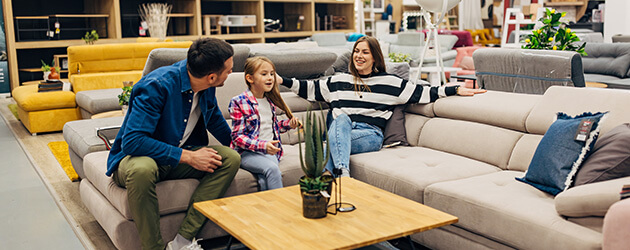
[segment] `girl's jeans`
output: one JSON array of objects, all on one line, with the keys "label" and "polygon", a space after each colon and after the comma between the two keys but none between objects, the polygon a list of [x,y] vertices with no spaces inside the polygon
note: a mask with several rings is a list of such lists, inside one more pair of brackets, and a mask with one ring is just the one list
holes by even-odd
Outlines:
[{"label": "girl's jeans", "polygon": [[261,191],[275,189],[283,187],[281,173],[279,169],[279,161],[275,155],[264,154],[259,152],[245,151],[241,155],[241,168],[242,168],[258,176],[257,177],[258,181]]},{"label": "girl's jeans", "polygon": [[383,134],[380,128],[366,123],[358,122],[352,122],[350,118],[345,114],[342,114],[331,122],[328,132],[328,144],[331,156],[325,168],[333,173],[333,168],[345,168],[349,174],[349,159],[351,154],[355,154],[369,152],[377,151],[381,149],[383,141]]}]

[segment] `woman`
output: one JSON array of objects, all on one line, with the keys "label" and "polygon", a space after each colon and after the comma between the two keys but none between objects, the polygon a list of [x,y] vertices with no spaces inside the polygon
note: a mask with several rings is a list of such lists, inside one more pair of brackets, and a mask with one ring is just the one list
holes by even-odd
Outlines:
[{"label": "woman", "polygon": [[[326,101],[331,109],[333,119],[329,126],[328,139],[331,155],[326,168],[337,175],[349,176],[349,155],[354,154],[377,151],[381,149],[383,141],[383,130],[396,105],[414,103],[428,103],[433,102],[439,98],[454,95],[470,96],[487,91],[476,89],[468,89],[460,86],[440,87],[431,87],[418,85],[390,74],[386,73],[384,60],[378,40],[372,37],[365,36],[360,38],[355,42],[349,67],[350,74],[338,74],[323,80],[306,81],[284,78],[278,81],[289,88],[303,98],[313,101]],[[342,170],[336,172],[332,169]]]}]

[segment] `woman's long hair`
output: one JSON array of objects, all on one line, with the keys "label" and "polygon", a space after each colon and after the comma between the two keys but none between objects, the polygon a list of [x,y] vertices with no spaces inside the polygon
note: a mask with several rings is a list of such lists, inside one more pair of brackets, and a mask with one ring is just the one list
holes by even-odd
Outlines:
[{"label": "woman's long hair", "polygon": [[377,39],[373,37],[369,36],[363,36],[358,39],[353,45],[349,68],[350,73],[354,76],[354,82],[355,80],[354,88],[355,92],[359,92],[365,90],[370,91],[370,88],[363,82],[357,69],[354,61],[354,57],[355,49],[359,43],[363,42],[367,42],[371,54],[373,58],[374,62],[372,66],[372,73],[380,72],[384,72],[386,71],[384,59],[380,45]]},{"label": "woman's long hair", "polygon": [[[247,75],[253,76],[260,67],[266,62],[270,64],[275,72],[276,70],[275,65],[268,58],[260,56],[256,56],[247,59],[245,63],[244,69],[245,81],[249,89],[251,89],[251,83],[247,79]],[[293,114],[282,98],[280,94],[279,87],[274,76],[274,84],[272,90],[264,93],[264,96],[268,98],[273,104],[284,111],[289,119],[293,118]]]}]

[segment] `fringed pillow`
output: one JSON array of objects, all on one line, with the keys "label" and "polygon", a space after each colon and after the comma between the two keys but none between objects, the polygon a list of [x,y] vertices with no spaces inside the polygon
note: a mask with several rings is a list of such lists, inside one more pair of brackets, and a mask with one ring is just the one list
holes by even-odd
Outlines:
[{"label": "fringed pillow", "polygon": [[563,113],[557,113],[557,120],[549,127],[535,152],[534,156],[524,177],[515,179],[531,185],[542,191],[552,194],[554,196],[570,187],[574,177],[583,161],[588,157],[590,150],[596,142],[600,129],[600,125],[607,113],[597,113],[593,114],[588,112],[575,117],[571,117]]}]

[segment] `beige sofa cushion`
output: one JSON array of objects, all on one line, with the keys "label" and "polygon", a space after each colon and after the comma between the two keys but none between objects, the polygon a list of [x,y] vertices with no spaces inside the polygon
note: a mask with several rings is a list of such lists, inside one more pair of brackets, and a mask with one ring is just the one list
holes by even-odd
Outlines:
[{"label": "beige sofa cushion", "polygon": [[456,155],[420,147],[398,147],[385,149],[375,152],[352,155],[350,161],[350,174],[355,178],[375,186],[402,196],[422,203],[424,189],[429,185],[437,182],[460,179],[500,171],[497,167],[478,161]]},{"label": "beige sofa cushion", "polygon": [[464,156],[496,166],[502,169],[506,169],[509,158],[516,143],[523,134],[519,132],[489,125],[473,122],[440,118],[433,118],[427,121],[420,133],[418,144],[420,146]]},{"label": "beige sofa cushion", "polygon": [[435,115],[439,117],[468,121],[477,122],[515,130],[519,131],[526,132],[525,122],[531,110],[537,102],[541,100],[541,95],[519,94],[495,91],[487,91],[489,92],[471,97],[454,97],[442,98],[435,102],[434,109]]},{"label": "beige sofa cushion", "polygon": [[574,88],[569,87],[551,86],[545,93],[541,101],[534,107],[526,121],[526,128],[529,133],[544,134],[551,124],[554,122],[557,112],[563,112],[572,116],[588,112],[599,112],[610,111],[603,125],[600,133],[603,134],[622,123],[630,121],[630,91],[617,89]]},{"label": "beige sofa cushion", "polygon": [[599,216],[604,216],[612,204],[620,200],[619,192],[620,192],[624,184],[630,184],[630,177],[625,177],[611,180],[587,184],[571,188],[558,194],[555,198],[555,206],[558,213],[565,216],[572,217]]},{"label": "beige sofa cushion", "polygon": [[534,155],[538,145],[543,137],[542,135],[530,134],[524,134],[518,141],[515,146],[512,152],[508,165],[507,169],[510,170],[525,171],[527,170]]},{"label": "beige sofa cushion", "polygon": [[569,221],[557,214],[552,196],[524,183],[518,182],[514,178],[523,176],[524,172],[508,170],[465,179],[432,184],[425,189],[424,204],[459,217],[459,222],[453,225],[478,234],[492,236],[494,240],[518,249],[547,249],[552,246],[557,249],[600,249],[602,237],[601,233]]}]

